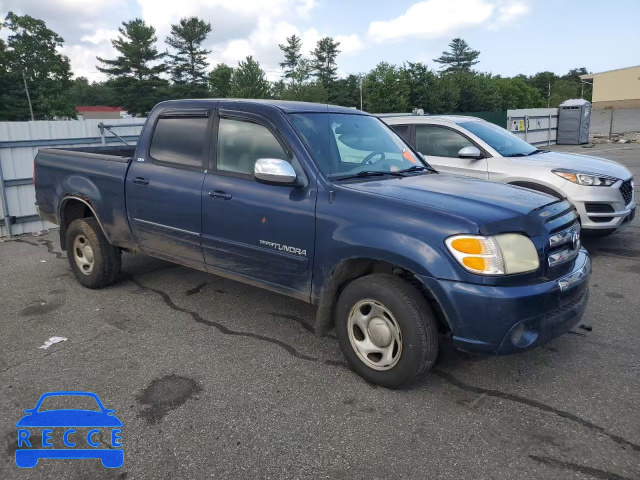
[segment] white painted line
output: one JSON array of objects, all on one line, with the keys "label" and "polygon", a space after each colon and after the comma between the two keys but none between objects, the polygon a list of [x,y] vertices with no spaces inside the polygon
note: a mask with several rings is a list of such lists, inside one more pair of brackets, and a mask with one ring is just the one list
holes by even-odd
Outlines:
[{"label": "white painted line", "polygon": [[37,348],[42,349],[48,349],[51,345],[69,340],[65,337],[61,337],[53,336],[55,337],[51,337],[41,346]]}]

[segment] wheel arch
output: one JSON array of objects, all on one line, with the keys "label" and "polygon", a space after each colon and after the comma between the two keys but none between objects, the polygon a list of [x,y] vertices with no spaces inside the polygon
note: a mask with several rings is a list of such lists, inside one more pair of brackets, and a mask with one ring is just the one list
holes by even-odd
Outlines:
[{"label": "wheel arch", "polygon": [[85,218],[95,218],[99,225],[104,235],[108,239],[107,233],[104,228],[100,219],[96,213],[95,209],[91,203],[87,200],[77,196],[69,195],[64,198],[59,207],[60,229],[60,244],[62,250],[66,250],[66,233],[69,225],[75,220]]},{"label": "wheel arch", "polygon": [[546,184],[539,183],[530,181],[521,180],[517,180],[508,182],[509,185],[525,188],[539,192],[548,194],[560,199],[567,199],[566,195],[554,188]]},{"label": "wheel arch", "polygon": [[317,336],[323,336],[331,330],[335,323],[336,306],[338,298],[346,286],[355,279],[374,273],[388,273],[398,276],[413,286],[424,296],[436,317],[439,331],[444,333],[451,330],[449,322],[440,303],[432,291],[420,281],[416,273],[402,266],[382,260],[370,258],[359,257],[343,259],[334,266],[323,286],[318,299],[315,326],[315,332]]}]

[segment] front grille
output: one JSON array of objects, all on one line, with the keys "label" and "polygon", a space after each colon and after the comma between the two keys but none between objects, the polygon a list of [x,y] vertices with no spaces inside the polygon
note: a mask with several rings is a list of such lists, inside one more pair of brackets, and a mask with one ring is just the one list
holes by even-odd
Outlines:
[{"label": "front grille", "polygon": [[620,187],[619,189],[622,195],[625,202],[625,206],[632,202],[633,196],[633,190],[632,179],[627,179],[629,180],[624,181]]},{"label": "front grille", "polygon": [[553,321],[557,317],[568,311],[573,309],[583,301],[587,291],[585,290],[574,299],[565,304],[560,306],[554,310],[545,314],[544,318],[546,322]]},{"label": "front grille", "polygon": [[[570,227],[551,235],[548,242],[549,248],[547,259],[548,266],[551,268],[567,263],[577,257],[580,249],[580,224],[575,221]],[[574,244],[574,239],[577,233],[577,242]]]},{"label": "front grille", "polygon": [[587,213],[614,213],[614,208],[610,204],[602,203],[586,203],[585,206]]},{"label": "front grille", "polygon": [[606,223],[612,221],[614,217],[592,217],[590,216],[589,218],[592,222],[597,223]]}]

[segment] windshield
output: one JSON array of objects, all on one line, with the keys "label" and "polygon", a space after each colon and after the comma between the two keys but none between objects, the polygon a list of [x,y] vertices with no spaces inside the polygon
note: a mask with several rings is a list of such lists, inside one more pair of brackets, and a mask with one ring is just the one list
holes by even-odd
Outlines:
[{"label": "windshield", "polygon": [[527,156],[537,151],[537,149],[506,130],[494,124],[487,122],[472,121],[460,123],[460,125],[481,139],[493,148],[504,157],[517,156]]},{"label": "windshield", "polygon": [[290,115],[293,124],[307,146],[321,171],[330,178],[337,178],[366,173],[380,174],[397,172],[415,167],[426,166],[406,145],[399,136],[375,117],[364,115],[321,113],[306,113]]}]

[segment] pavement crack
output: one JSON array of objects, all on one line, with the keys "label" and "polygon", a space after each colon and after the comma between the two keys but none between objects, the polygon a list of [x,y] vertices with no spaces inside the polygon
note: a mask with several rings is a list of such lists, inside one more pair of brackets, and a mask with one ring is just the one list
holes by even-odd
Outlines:
[{"label": "pavement crack", "polygon": [[128,279],[141,289],[149,291],[154,293],[161,297],[164,303],[173,310],[190,315],[195,322],[210,326],[215,328],[222,333],[226,335],[237,336],[256,339],[276,345],[280,347],[296,358],[314,362],[319,362],[318,358],[312,357],[302,353],[292,346],[280,340],[254,333],[237,331],[231,329],[220,323],[203,318],[200,314],[194,311],[181,307],[174,303],[170,296],[162,290],[146,286],[133,278]]},{"label": "pavement crack", "polygon": [[631,478],[619,475],[611,472],[587,466],[564,461],[548,457],[544,457],[533,455],[529,455],[529,458],[539,463],[572,471],[573,472],[580,473],[592,476],[592,477],[604,480],[632,480]]},{"label": "pavement crack", "polygon": [[604,428],[569,412],[564,411],[538,401],[517,395],[496,390],[479,387],[467,384],[449,373],[438,369],[432,369],[432,373],[453,385],[463,390],[478,394],[485,394],[489,396],[506,400],[532,407],[542,411],[554,414],[562,418],[569,420],[606,436],[616,443],[624,447],[627,446],[636,452],[640,452],[640,445],[632,442],[618,435],[609,432]]},{"label": "pavement crack", "polygon": [[[295,315],[288,314],[284,313],[270,312],[268,314],[272,316],[294,321],[301,325],[303,329],[315,335],[315,331],[314,327],[310,325],[301,318]],[[337,341],[337,337],[333,334],[326,334],[325,337],[331,338]]]},{"label": "pavement crack", "polygon": [[195,287],[192,288],[185,291],[185,296],[190,296],[196,294],[202,293],[205,287],[208,283],[209,282],[205,281]]},{"label": "pavement crack", "polygon": [[51,240],[40,240],[36,243],[37,242],[32,242],[28,240],[20,238],[18,238],[13,240],[13,241],[30,245],[35,247],[39,247],[44,246],[50,254],[55,255],[56,259],[64,259],[65,257],[63,253],[54,250],[53,244]]}]

